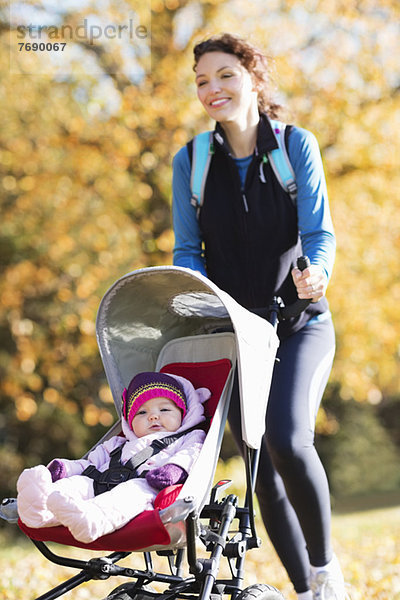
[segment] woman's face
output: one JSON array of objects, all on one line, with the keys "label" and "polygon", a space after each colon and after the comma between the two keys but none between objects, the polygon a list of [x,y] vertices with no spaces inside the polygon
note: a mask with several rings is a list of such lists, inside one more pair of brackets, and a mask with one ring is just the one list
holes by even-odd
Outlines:
[{"label": "woman's face", "polygon": [[235,55],[217,51],[204,54],[198,61],[196,69],[196,76],[197,94],[199,99],[209,116],[213,119],[220,122],[237,121],[248,115],[249,111],[257,109],[257,94],[250,74]]}]

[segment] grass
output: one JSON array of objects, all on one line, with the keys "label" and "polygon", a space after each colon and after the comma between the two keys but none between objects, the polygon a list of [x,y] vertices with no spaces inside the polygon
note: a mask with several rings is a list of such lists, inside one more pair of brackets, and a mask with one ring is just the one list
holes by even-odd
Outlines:
[{"label": "grass", "polygon": [[[341,562],[352,600],[400,600],[400,506],[388,508],[372,509],[333,515],[333,533],[335,548]],[[1,575],[0,590],[0,600],[28,600],[33,599],[77,572],[53,564],[44,559],[28,540],[20,533],[12,544],[3,528],[0,532],[0,571]],[[268,583],[279,588],[288,600],[295,600],[291,585],[260,525],[259,533],[263,538],[263,544],[260,549],[250,551],[247,556],[245,584],[260,583]],[[115,578],[105,581],[92,581],[85,584],[63,596],[66,600],[102,600],[115,587],[126,580]],[[124,561],[135,568],[144,568],[141,555],[134,554]],[[67,554],[86,559],[96,553],[82,553],[76,549],[69,549]],[[155,568],[160,567],[162,558],[156,557]],[[62,553],[64,548],[53,546],[56,552]]]}]

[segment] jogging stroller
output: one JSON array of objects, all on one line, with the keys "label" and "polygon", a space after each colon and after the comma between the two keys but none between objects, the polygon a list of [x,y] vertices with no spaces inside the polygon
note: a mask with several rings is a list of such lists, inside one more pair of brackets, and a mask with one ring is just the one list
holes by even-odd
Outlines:
[{"label": "jogging stroller", "polygon": [[[245,552],[260,545],[255,526],[253,502],[259,447],[264,428],[266,406],[278,342],[274,324],[281,310],[277,304],[270,308],[269,321],[247,311],[205,277],[189,269],[177,267],[153,267],[131,272],[116,281],[103,297],[97,314],[96,331],[100,353],[117,412],[121,414],[121,396],[131,377],[142,371],[162,371],[185,377],[196,387],[207,387],[212,393],[204,408],[209,425],[203,448],[185,483],[161,490],[154,503],[154,509],[141,513],[124,527],[89,544],[78,542],[64,526],[31,529],[18,520],[18,525],[45,557],[54,563],[80,571],[36,600],[51,600],[92,579],[107,579],[113,576],[127,577],[127,582],[108,593],[107,600],[127,600],[138,597],[157,600],[184,599],[218,600],[226,595],[235,600],[282,600],[283,596],[275,587],[256,583],[243,591]],[[241,400],[241,415],[247,491],[244,505],[240,508],[235,494],[219,497],[231,482],[225,480],[212,484],[224,433],[234,375],[237,367]],[[103,557],[79,560],[55,554],[46,543],[51,542],[104,552]],[[133,552],[143,552],[145,568],[141,570],[117,565]],[[9,521],[17,521],[16,500],[5,499],[0,512]],[[168,564],[168,574],[155,572],[153,566],[153,552],[165,557]],[[231,580],[218,578],[222,556],[229,562]],[[98,443],[102,442],[121,431],[120,419]],[[156,582],[165,585],[165,591],[157,592],[150,585]],[[209,557],[199,558],[199,544]],[[238,523],[232,533],[232,524],[235,519]]]}]

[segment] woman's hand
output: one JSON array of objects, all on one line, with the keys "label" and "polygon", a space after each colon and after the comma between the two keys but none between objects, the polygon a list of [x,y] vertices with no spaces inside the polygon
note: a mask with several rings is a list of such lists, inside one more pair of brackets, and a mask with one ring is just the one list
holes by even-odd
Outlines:
[{"label": "woman's hand", "polygon": [[292,277],[297,290],[298,297],[301,299],[311,299],[313,303],[318,301],[325,295],[328,283],[328,280],[324,269],[318,265],[311,265],[303,271],[301,271],[297,268],[292,269]]}]

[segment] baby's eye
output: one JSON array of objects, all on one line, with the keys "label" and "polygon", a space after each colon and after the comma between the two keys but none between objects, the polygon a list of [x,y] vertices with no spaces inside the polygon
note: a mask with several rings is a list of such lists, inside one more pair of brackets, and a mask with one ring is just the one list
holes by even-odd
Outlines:
[{"label": "baby's eye", "polygon": [[161,412],[168,412],[172,409],[168,408],[163,408],[162,407]]},{"label": "baby's eye", "polygon": [[142,415],[146,414],[146,412],[143,408],[143,410],[138,410],[136,413],[136,415]]}]

